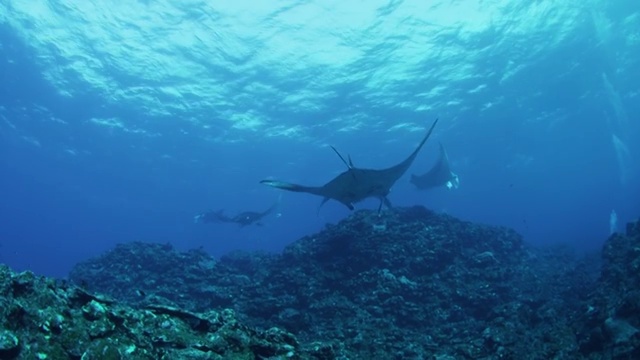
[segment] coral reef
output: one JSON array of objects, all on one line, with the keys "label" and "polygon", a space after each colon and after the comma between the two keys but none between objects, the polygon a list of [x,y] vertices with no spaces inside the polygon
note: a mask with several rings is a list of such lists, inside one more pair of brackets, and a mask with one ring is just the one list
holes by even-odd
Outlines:
[{"label": "coral reef", "polygon": [[[234,252],[216,260],[200,250],[177,252],[170,245],[136,242],[121,244],[101,256],[76,265],[69,276],[74,286],[63,286],[42,278],[34,294],[54,292],[61,303],[53,309],[69,309],[63,316],[84,339],[80,348],[59,344],[66,353],[77,357],[81,350],[102,349],[113,338],[120,356],[130,349],[141,358],[151,353],[158,358],[221,358],[404,359],[622,359],[639,358],[640,341],[640,222],[629,224],[626,234],[614,234],[607,240],[601,256],[576,257],[568,247],[540,248],[530,247],[511,229],[469,223],[416,206],[382,212],[360,211],[318,233],[290,244],[281,254]],[[31,315],[39,305],[25,311],[3,310],[4,330],[0,334],[0,352],[12,353],[15,343],[35,344],[37,335],[57,339],[58,310],[47,317],[46,332],[40,335],[42,320]],[[0,279],[9,286],[9,305],[25,297],[21,277],[33,275],[9,274]],[[116,300],[106,300],[94,294],[105,294]],[[16,315],[29,320],[16,323]],[[164,326],[178,331],[163,333]]]},{"label": "coral reef", "polygon": [[585,306],[579,316],[579,330],[578,337],[582,354],[593,359],[609,358],[616,359],[640,359],[640,220],[627,224],[626,234],[615,233],[610,236],[603,249],[603,267],[598,286],[585,302]]},{"label": "coral reef", "polygon": [[36,276],[30,272],[14,273],[5,266],[0,267],[0,359],[106,359],[263,359],[322,359],[322,347],[309,351],[301,350],[293,334],[274,327],[264,331],[255,330],[240,323],[232,310],[210,311],[203,313],[195,313],[164,305],[149,305],[135,309],[100,295],[95,295],[75,286]]}]

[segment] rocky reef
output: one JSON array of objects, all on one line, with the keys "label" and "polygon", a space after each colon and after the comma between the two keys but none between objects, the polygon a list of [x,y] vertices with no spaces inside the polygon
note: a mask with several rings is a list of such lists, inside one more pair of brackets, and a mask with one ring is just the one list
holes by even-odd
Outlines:
[{"label": "rocky reef", "polygon": [[578,340],[582,354],[601,354],[602,358],[625,359],[640,359],[640,220],[635,222],[627,224],[626,234],[617,233],[612,235],[605,244],[602,252],[603,264],[602,270],[598,285],[584,302],[586,309],[579,314]]},{"label": "rocky reef", "polygon": [[153,359],[322,359],[324,348],[318,344],[308,350],[301,349],[295,337],[286,331],[276,328],[260,331],[241,324],[230,309],[198,313],[160,304],[148,305],[134,309],[112,299],[85,291],[81,288],[54,280],[36,276],[30,272],[14,273],[5,266],[0,266],[0,359],[80,359],[84,360]]},{"label": "rocky reef", "polygon": [[[117,348],[121,358],[132,358],[127,351],[140,356],[184,358],[244,358],[248,359],[291,358],[330,359],[625,359],[640,358],[640,271],[640,224],[629,224],[626,234],[614,234],[606,243],[602,255],[577,257],[567,247],[531,248],[511,229],[468,223],[418,206],[385,212],[360,211],[314,235],[297,240],[279,254],[235,252],[216,260],[200,250],[177,252],[169,245],[136,242],[119,245],[97,258],[78,264],[69,275],[73,286],[35,278],[29,294],[14,290],[16,279],[30,275],[5,273],[2,278],[8,308],[20,306],[26,310],[3,310],[4,332],[0,339],[20,339],[23,354],[37,354],[38,335],[55,344],[70,358],[82,358],[81,350]],[[77,348],[66,345],[61,332],[55,333],[56,314],[61,313],[70,328],[72,323],[84,342]],[[42,330],[43,317],[36,317],[39,294],[50,294],[47,331]],[[16,313],[24,319],[16,323]],[[115,300],[103,300],[104,294]]]}]

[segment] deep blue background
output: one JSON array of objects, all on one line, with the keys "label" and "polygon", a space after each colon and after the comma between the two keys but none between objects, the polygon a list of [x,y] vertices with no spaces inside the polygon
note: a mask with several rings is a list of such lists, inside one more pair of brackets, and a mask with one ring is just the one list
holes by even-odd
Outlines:
[{"label": "deep blue background", "polygon": [[[257,183],[268,176],[312,185],[325,183],[345,168],[330,149],[292,140],[262,138],[257,134],[248,134],[245,142],[226,144],[201,142],[180,131],[186,125],[167,119],[153,119],[125,107],[106,105],[99,96],[63,97],[43,79],[33,51],[6,25],[0,27],[0,105],[6,110],[2,113],[17,129],[0,120],[0,260],[19,270],[26,269],[51,276],[65,276],[74,263],[112,248],[115,243],[137,240],[173,243],[179,250],[201,246],[217,256],[234,249],[259,249],[277,251],[298,238],[321,230],[325,223],[338,221],[350,213],[341,205],[330,201],[316,217],[316,208],[321,199],[306,195],[285,193],[279,217],[269,217],[263,227],[241,228],[227,224],[205,225],[192,223],[193,216],[201,210],[225,208],[228,213],[269,208],[280,193]],[[506,100],[492,109],[481,111],[484,101],[465,103],[457,113],[416,114],[412,112],[388,113],[375,108],[376,115],[423,123],[426,128],[437,115],[442,122],[410,171],[421,174],[435,161],[438,140],[446,145],[455,171],[461,176],[461,187],[454,191],[442,189],[420,193],[410,186],[407,176],[399,181],[389,198],[396,206],[420,204],[438,211],[445,211],[466,220],[512,227],[522,233],[530,244],[570,243],[583,250],[598,249],[609,233],[609,213],[615,208],[621,224],[640,215],[640,190],[637,165],[639,133],[637,96],[640,71],[619,74],[604,48],[593,42],[593,33],[585,27],[584,36],[568,42],[566,47],[548,54],[529,69],[516,84],[497,84],[498,77],[483,79]],[[422,136],[422,132],[379,134],[362,129],[356,133],[317,132],[313,135],[351,155],[357,166],[377,168],[394,164],[409,154]],[[632,176],[626,184],[620,183],[619,168],[611,141],[611,127],[605,118],[614,114],[602,84],[602,73],[607,73],[620,95],[631,123],[624,129],[632,160],[629,164]],[[105,130],[86,121],[92,117],[129,119],[150,132],[161,132],[162,138],[144,138],[131,133]],[[493,66],[506,60],[496,55],[482,65],[490,74]],[[557,109],[571,114],[551,127]],[[64,148],[85,149],[91,154],[65,155]],[[532,159],[525,166],[514,163],[518,153]],[[360,203],[357,208],[376,208],[376,200]],[[538,123],[524,120],[545,113],[550,114]],[[44,119],[52,115],[68,123],[64,126]],[[336,93],[349,94],[352,88],[335,89]],[[41,145],[35,146],[24,138],[37,138]],[[315,114],[317,121],[323,121],[323,114]],[[294,172],[285,164],[295,162]]]}]

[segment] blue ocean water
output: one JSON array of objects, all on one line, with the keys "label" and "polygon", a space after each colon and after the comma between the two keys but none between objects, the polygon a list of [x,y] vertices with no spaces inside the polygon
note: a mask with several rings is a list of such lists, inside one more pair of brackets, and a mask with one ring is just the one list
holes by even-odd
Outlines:
[{"label": "blue ocean water", "polygon": [[[635,1],[431,1],[273,1],[260,3],[245,1],[62,1],[8,1],[0,4],[0,261],[18,270],[29,269],[41,274],[63,277],[76,262],[101,253],[118,243],[138,240],[171,243],[179,249],[202,247],[216,256],[238,249],[277,251],[302,236],[309,235],[349,215],[350,211],[337,202],[326,203],[316,215],[320,197],[284,192],[277,216],[266,217],[263,226],[240,227],[234,224],[195,224],[192,217],[201,211],[223,209],[229,214],[267,209],[281,193],[258,183],[264,178],[273,178],[319,186],[346,169],[328,145],[350,155],[358,167],[381,168],[398,163],[412,151],[434,118],[440,119],[437,129],[408,173],[422,174],[436,161],[439,141],[446,146],[453,169],[460,177],[460,188],[417,191],[406,176],[396,183],[389,197],[395,206],[421,205],[471,221],[513,227],[531,244],[570,244],[583,251],[598,250],[610,232],[612,211],[616,212],[618,229],[640,214],[640,4]],[[371,198],[356,207],[376,209],[378,202]]]}]

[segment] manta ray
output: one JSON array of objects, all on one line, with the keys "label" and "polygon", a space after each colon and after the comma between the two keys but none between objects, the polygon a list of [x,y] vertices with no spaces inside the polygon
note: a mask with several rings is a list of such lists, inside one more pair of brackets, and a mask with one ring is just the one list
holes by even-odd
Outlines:
[{"label": "manta ray", "polygon": [[210,211],[199,214],[194,217],[194,222],[198,222],[209,223],[213,222],[236,223],[243,227],[254,224],[261,226],[260,220],[272,213],[280,206],[281,197],[279,197],[277,201],[269,208],[262,212],[250,211],[244,211],[232,217],[225,215],[223,210],[214,211]]},{"label": "manta ray", "polygon": [[335,148],[331,147],[345,164],[347,169],[323,186],[307,186],[274,180],[263,180],[259,182],[272,187],[290,191],[308,193],[324,197],[320,206],[332,199],[345,205],[348,209],[353,210],[354,204],[372,196],[381,200],[378,209],[380,213],[383,203],[390,209],[391,204],[387,197],[391,188],[400,177],[404,175],[415,159],[417,155],[430,136],[439,119],[436,119],[424,137],[413,152],[401,162],[391,167],[383,169],[367,169],[355,167],[349,156],[348,163]]},{"label": "manta ray", "polygon": [[422,175],[411,175],[411,179],[410,182],[416,186],[420,190],[432,188],[440,186],[446,186],[450,189],[459,187],[459,177],[451,171],[447,154],[442,144],[440,142],[440,155],[438,160],[431,169]]},{"label": "manta ray", "polygon": [[238,224],[242,227],[253,224],[254,223],[262,227],[262,223],[259,222],[262,218],[270,214],[275,211],[278,206],[278,203],[276,203],[266,210],[262,212],[250,211],[244,211],[235,216],[231,218],[231,222]]}]

